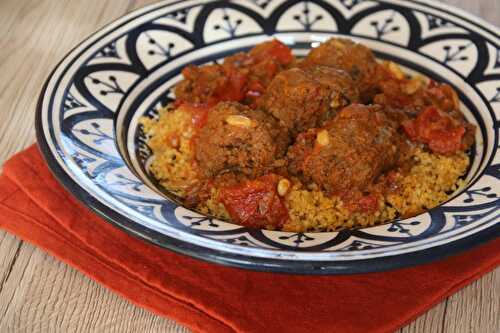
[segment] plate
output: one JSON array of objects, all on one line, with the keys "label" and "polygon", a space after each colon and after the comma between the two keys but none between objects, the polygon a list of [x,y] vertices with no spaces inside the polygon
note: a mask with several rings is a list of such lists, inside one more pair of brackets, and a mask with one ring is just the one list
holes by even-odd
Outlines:
[{"label": "plate", "polygon": [[[38,143],[51,170],[72,194],[107,220],[133,234],[168,249],[213,262],[258,270],[298,273],[334,274],[379,271],[424,263],[468,248],[500,236],[500,156],[498,152],[500,104],[500,30],[458,9],[431,2],[403,0],[380,0],[298,1],[256,0],[212,1],[189,0],[185,1],[163,1],[128,14],[95,33],[69,53],[54,70],[44,87],[39,100],[36,123]],[[374,50],[378,58],[397,62],[410,72],[417,72],[452,85],[459,93],[462,109],[468,121],[477,125],[476,144],[471,154],[472,162],[466,178],[467,186],[442,205],[417,216],[374,227],[336,232],[296,233],[256,230],[214,219],[186,209],[160,193],[145,166],[150,154],[138,119],[144,115],[152,117],[173,98],[171,88],[179,80],[182,67],[190,63],[201,64],[217,61],[234,52],[246,49],[275,36],[291,47],[296,55],[301,55],[331,36],[347,37],[363,43]]]}]

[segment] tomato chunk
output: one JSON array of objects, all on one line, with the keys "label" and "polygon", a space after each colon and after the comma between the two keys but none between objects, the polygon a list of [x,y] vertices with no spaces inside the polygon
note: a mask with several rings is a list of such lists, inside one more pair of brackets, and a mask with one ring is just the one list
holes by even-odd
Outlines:
[{"label": "tomato chunk", "polygon": [[220,192],[220,196],[221,200],[232,219],[237,223],[249,227],[260,228],[268,226],[280,227],[289,219],[288,210],[277,193],[276,189],[279,178],[277,175],[270,174],[239,185],[222,188]]},{"label": "tomato chunk", "polygon": [[361,212],[368,213],[373,213],[377,211],[379,206],[379,199],[376,195],[372,194],[369,194],[359,199],[358,203],[358,207]]},{"label": "tomato chunk", "polygon": [[252,81],[248,86],[247,96],[249,97],[253,97],[257,98],[261,96],[262,96],[265,91],[265,89],[262,84],[258,81]]},{"label": "tomato chunk", "polygon": [[453,88],[447,84],[442,83],[438,83],[432,80],[431,80],[425,92],[427,98],[431,101],[433,105],[446,112],[450,112],[459,108],[459,100],[457,95]]},{"label": "tomato chunk", "polygon": [[247,75],[231,65],[220,65],[216,64],[197,67],[192,65],[186,67],[181,71],[185,79],[176,88],[176,96],[179,101],[197,104],[204,104],[212,106],[221,101],[241,101],[245,96],[245,87],[247,80]]},{"label": "tomato chunk", "polygon": [[193,126],[198,129],[203,127],[206,123],[208,118],[208,113],[211,107],[206,104],[196,104],[186,103],[178,103],[178,107],[182,110],[191,114],[192,122]]},{"label": "tomato chunk", "polygon": [[256,62],[264,61],[272,59],[278,62],[283,65],[287,65],[291,63],[294,58],[291,49],[280,41],[274,39],[271,41],[259,44],[250,51],[249,54]]},{"label": "tomato chunk", "polygon": [[181,71],[185,79],[178,83],[175,89],[176,100],[195,104],[204,104],[212,106],[222,101],[234,101],[256,106],[256,102],[274,76],[287,65],[293,62],[294,58],[290,49],[282,43],[276,40],[272,40],[257,45],[247,53],[242,52],[226,58],[222,64],[214,64],[198,66],[189,65]]},{"label": "tomato chunk", "polygon": [[358,212],[361,213],[372,214],[376,212],[379,208],[380,194],[374,193],[363,193],[359,191],[347,191],[339,194],[345,206],[350,213],[354,213]]},{"label": "tomato chunk", "polygon": [[214,104],[221,101],[240,101],[246,96],[245,87],[247,80],[247,76],[233,67],[229,66],[224,66],[225,74],[226,72],[227,79],[224,85],[219,86],[215,93],[213,100]]},{"label": "tomato chunk", "polygon": [[445,154],[454,152],[463,148],[462,139],[466,131],[465,127],[452,118],[447,114],[434,107],[428,107],[418,115],[416,119],[404,122],[402,125],[405,132],[412,141],[427,144],[433,152]]}]

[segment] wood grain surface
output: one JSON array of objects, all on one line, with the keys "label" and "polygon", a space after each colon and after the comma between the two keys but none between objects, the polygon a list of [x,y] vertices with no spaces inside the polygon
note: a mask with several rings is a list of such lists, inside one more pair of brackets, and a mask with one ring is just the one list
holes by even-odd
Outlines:
[{"label": "wood grain surface", "polygon": [[[38,94],[46,77],[62,57],[81,40],[110,21],[134,9],[155,1],[150,0],[0,0],[0,107],[0,167],[9,156],[34,142],[34,112]],[[0,332],[189,332],[185,328],[168,319],[162,318],[135,306],[104,288],[77,271],[10,234],[0,231]],[[436,332],[500,333],[500,267],[436,306],[400,331],[405,333]],[[500,0],[447,0],[442,2],[453,4],[485,19],[496,25],[500,26]]]}]

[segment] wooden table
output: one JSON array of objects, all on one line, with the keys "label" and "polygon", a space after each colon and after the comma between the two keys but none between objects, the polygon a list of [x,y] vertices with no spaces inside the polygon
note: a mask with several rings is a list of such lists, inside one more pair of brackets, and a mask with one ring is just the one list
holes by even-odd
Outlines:
[{"label": "wooden table", "polygon": [[[75,45],[85,37],[108,22],[138,7],[154,2],[149,0],[0,0],[0,71],[2,79],[0,83],[0,166],[11,155],[34,142],[35,135],[33,123],[36,100],[44,81],[57,62]],[[75,331],[92,332],[189,332],[171,320],[159,317],[130,303],[102,287],[82,274],[38,249],[0,230],[0,332],[71,332]],[[500,267],[444,301],[401,330],[401,332],[500,332]],[[446,0],[445,2],[459,6],[500,26],[500,2],[496,0]]]}]

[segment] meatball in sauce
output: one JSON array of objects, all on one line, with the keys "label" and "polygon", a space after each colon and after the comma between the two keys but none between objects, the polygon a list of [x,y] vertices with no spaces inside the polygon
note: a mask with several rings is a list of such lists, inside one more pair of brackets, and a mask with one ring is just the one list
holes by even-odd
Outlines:
[{"label": "meatball in sauce", "polygon": [[306,68],[319,65],[331,67],[346,71],[351,76],[359,90],[363,102],[369,102],[377,91],[379,66],[376,61],[372,51],[364,45],[359,44],[347,39],[336,38],[332,38],[310,51],[303,61],[300,66]]},{"label": "meatball in sauce", "polygon": [[295,145],[290,147],[288,154],[290,162],[290,172],[303,177],[306,181],[315,183],[330,194],[337,194],[351,190],[361,190],[373,181],[385,171],[394,167],[399,160],[404,140],[398,133],[396,124],[390,120],[380,108],[358,104],[354,104],[345,108],[333,119],[325,123],[323,127],[311,129],[298,135]]},{"label": "meatball in sauce", "polygon": [[221,102],[209,111],[206,123],[199,131],[194,142],[196,160],[206,177],[216,177],[226,173],[236,173],[251,177],[256,177],[262,175],[272,167],[274,161],[281,158],[285,155],[288,143],[288,137],[286,132],[272,116],[260,110],[252,110],[247,106],[234,102]]},{"label": "meatball in sauce", "polygon": [[353,81],[347,73],[341,70],[322,66],[314,66],[306,69],[294,68],[282,72],[276,76],[270,84],[262,100],[262,108],[279,120],[290,132],[292,136],[310,128],[315,127],[331,117],[344,106],[359,100],[359,94]]}]

